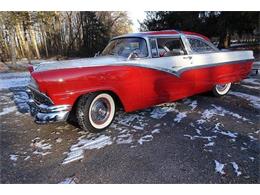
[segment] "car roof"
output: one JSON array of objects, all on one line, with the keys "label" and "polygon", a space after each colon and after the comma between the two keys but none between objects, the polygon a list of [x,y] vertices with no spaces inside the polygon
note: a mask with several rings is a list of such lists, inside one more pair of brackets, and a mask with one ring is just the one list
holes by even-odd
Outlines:
[{"label": "car roof", "polygon": [[135,33],[131,33],[119,36],[114,38],[115,40],[115,38],[132,37],[144,37],[142,38],[152,36],[171,35],[191,35],[199,37],[207,41],[209,41],[209,38],[205,36],[195,32],[184,31],[172,30],[162,30],[160,31],[151,31]]}]

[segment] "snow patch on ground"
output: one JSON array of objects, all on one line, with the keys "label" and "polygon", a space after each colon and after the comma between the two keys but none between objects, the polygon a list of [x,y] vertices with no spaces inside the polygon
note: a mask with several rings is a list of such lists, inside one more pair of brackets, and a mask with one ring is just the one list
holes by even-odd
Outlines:
[{"label": "snow patch on ground", "polygon": [[0,90],[5,89],[7,89],[13,87],[18,87],[27,86],[29,84],[30,80],[30,76],[29,72],[21,72],[19,73],[1,73],[0,76]]},{"label": "snow patch on ground", "polygon": [[69,177],[71,178],[67,178],[65,179],[61,182],[58,184],[76,184],[76,180],[78,180],[74,177]]},{"label": "snow patch on ground", "polygon": [[153,138],[153,136],[151,135],[146,135],[142,137],[138,140],[138,143],[142,145],[144,142],[148,142],[152,140]]},{"label": "snow patch on ground", "polygon": [[18,155],[11,154],[10,156],[10,160],[15,161],[19,160],[18,159]]},{"label": "snow patch on ground", "polygon": [[232,165],[237,176],[239,176],[243,173],[240,171],[239,172],[239,168],[237,163],[235,162],[230,162]]},{"label": "snow patch on ground", "polygon": [[182,119],[187,117],[187,112],[179,112],[174,120],[175,122],[180,123]]},{"label": "snow patch on ground", "polygon": [[242,119],[244,121],[248,121],[248,119],[238,114],[227,110],[220,106],[217,106],[213,104],[212,105],[213,108],[204,110],[204,112],[202,114],[202,119],[207,120],[208,120],[215,116],[225,116],[226,114],[238,119]]},{"label": "snow patch on ground", "polygon": [[226,164],[223,164],[216,160],[214,160],[215,164],[215,172],[220,173],[222,175],[226,174],[225,173],[223,169],[224,169],[225,165]]},{"label": "snow patch on ground", "polygon": [[44,156],[51,153],[49,150],[52,148],[52,145],[48,143],[47,144],[45,140],[39,140],[41,139],[37,137],[37,138],[34,139],[30,145],[31,147],[35,149],[33,153],[33,154],[37,155],[41,155]]},{"label": "snow patch on ground", "polygon": [[215,144],[215,142],[208,142],[210,143],[204,144],[204,147],[214,146]]},{"label": "snow patch on ground", "polygon": [[56,141],[57,143],[61,143],[62,142],[62,138],[57,138]]},{"label": "snow patch on ground", "polygon": [[154,118],[155,119],[160,119],[165,116],[168,112],[178,112],[176,108],[176,104],[172,103],[170,104],[166,104],[159,106],[155,107],[152,111],[150,117]]},{"label": "snow patch on ground", "polygon": [[112,140],[111,137],[104,135],[100,135],[100,136],[93,140],[91,139],[80,139],[79,142],[71,146],[70,151],[67,156],[64,160],[62,164],[66,164],[80,159],[84,158],[84,150],[86,150],[99,149],[112,144]]},{"label": "snow patch on ground", "polygon": [[245,83],[257,85],[260,85],[260,83],[258,79],[248,78],[246,79],[245,79],[240,83]]},{"label": "snow patch on ground", "polygon": [[235,92],[231,91],[230,93],[229,91],[229,94],[245,99],[251,103],[251,105],[257,109],[260,109],[260,97],[255,96],[239,92]]},{"label": "snow patch on ground", "polygon": [[[242,84],[241,86],[251,89],[255,89],[259,90],[260,88],[260,87],[255,86],[245,85]],[[260,85],[260,84],[259,83],[259,85]]]},{"label": "snow patch on ground", "polygon": [[213,139],[214,139],[218,136],[199,136],[197,135],[193,136],[186,134],[184,134],[184,137],[187,137],[191,139],[191,140],[200,139],[207,139],[210,143],[212,140]]},{"label": "snow patch on ground", "polygon": [[160,129],[155,129],[151,131],[152,134],[159,133],[160,133]]},{"label": "snow patch on ground", "polygon": [[184,104],[186,104],[191,107],[191,110],[194,110],[198,105],[198,104],[197,100],[190,101],[192,100],[188,99],[184,101]]},{"label": "snow patch on ground", "polygon": [[12,112],[17,111],[17,110],[16,106],[11,106],[13,107],[3,108],[3,110],[4,111],[0,112],[0,116],[8,114]]}]

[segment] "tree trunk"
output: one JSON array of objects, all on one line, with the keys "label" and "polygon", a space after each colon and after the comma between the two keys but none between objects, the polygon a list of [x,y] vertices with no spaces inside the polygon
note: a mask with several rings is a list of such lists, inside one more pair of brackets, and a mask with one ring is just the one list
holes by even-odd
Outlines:
[{"label": "tree trunk", "polygon": [[45,29],[43,25],[43,22],[41,22],[40,27],[43,41],[46,55],[47,59],[49,56],[48,48],[46,38],[46,34],[44,30]]},{"label": "tree trunk", "polygon": [[41,58],[40,55],[38,47],[36,40],[35,32],[34,31],[30,25],[29,27],[29,31],[32,44],[35,50],[37,59],[40,59]]},{"label": "tree trunk", "polygon": [[223,33],[220,35],[219,45],[218,43],[218,48],[221,49],[225,48],[225,49],[230,47],[231,37],[229,31],[227,31]]},{"label": "tree trunk", "polygon": [[18,65],[16,63],[16,52],[15,37],[15,32],[13,31],[16,31],[12,28],[11,30],[10,28],[10,45],[11,57],[12,65],[14,66]]},{"label": "tree trunk", "polygon": [[29,32],[32,44],[35,50],[37,59],[40,59],[41,58],[40,55],[37,43],[34,29],[32,27],[32,21],[31,16],[29,11],[29,18],[30,22],[29,27]]},{"label": "tree trunk", "polygon": [[22,56],[23,57],[27,56],[26,57],[28,56],[25,55],[25,51],[24,47],[25,49],[25,44],[24,37],[22,35],[21,31],[20,24],[17,24],[16,26],[16,30],[17,38],[20,44],[19,44]]}]

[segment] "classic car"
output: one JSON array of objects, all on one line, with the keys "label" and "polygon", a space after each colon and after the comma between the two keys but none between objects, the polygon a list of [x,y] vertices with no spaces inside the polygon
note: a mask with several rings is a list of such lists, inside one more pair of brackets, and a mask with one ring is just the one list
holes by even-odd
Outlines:
[{"label": "classic car", "polygon": [[47,63],[39,65],[35,67],[30,67],[31,77],[31,82],[28,87],[27,91],[30,97],[28,103],[31,109],[31,113],[37,123],[42,123],[60,121],[66,121],[69,115],[74,113],[81,128],[93,132],[98,132],[108,127],[112,122],[117,108],[121,108],[126,112],[130,112],[150,107],[155,105],[173,101],[207,91],[212,91],[214,95],[219,96],[227,94],[231,86],[231,83],[237,82],[247,77],[251,69],[254,58],[252,51],[220,51],[213,45],[207,37],[197,33],[172,30],[164,30],[129,34],[116,37],[111,40],[100,55],[90,58]]}]

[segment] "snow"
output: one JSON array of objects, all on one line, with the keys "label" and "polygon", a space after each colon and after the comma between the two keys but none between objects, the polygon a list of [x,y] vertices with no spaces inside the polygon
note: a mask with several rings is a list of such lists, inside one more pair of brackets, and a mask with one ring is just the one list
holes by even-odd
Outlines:
[{"label": "snow", "polygon": [[258,139],[249,134],[248,133],[248,136],[252,142],[253,141],[259,140]]},{"label": "snow", "polygon": [[191,140],[200,139],[206,139],[211,142],[213,138],[214,140],[216,138],[216,136],[199,136],[197,135],[193,136],[186,134],[184,134],[184,137],[187,137],[191,139]]},{"label": "snow", "polygon": [[215,142],[208,142],[210,143],[204,144],[204,147],[214,146],[215,144]]},{"label": "snow", "polygon": [[230,162],[232,165],[234,169],[236,174],[238,175],[236,176],[240,176],[242,173],[243,172],[239,171],[239,168],[236,162]]},{"label": "snow", "polygon": [[18,155],[11,154],[10,156],[10,160],[15,161],[17,161],[18,157]]},{"label": "snow", "polygon": [[126,135],[120,137],[119,135],[118,138],[116,141],[117,144],[131,144],[133,141],[133,136],[130,134],[128,134]]},{"label": "snow", "polygon": [[248,121],[248,119],[238,114],[227,110],[220,106],[215,106],[217,105],[212,104],[212,107],[215,107],[211,109],[206,109],[202,114],[202,119],[207,120],[208,120],[215,116],[225,116],[226,114],[238,119],[242,119],[244,121]]},{"label": "snow", "polygon": [[65,179],[61,182],[58,184],[76,184],[76,178],[74,177],[69,177],[71,178],[67,178]]},{"label": "snow", "polygon": [[245,83],[249,84],[260,85],[260,83],[258,79],[248,78],[246,79],[245,79],[240,83]]},{"label": "snow", "polygon": [[27,86],[29,84],[30,80],[30,73],[28,72],[22,72],[20,73],[1,73],[0,76],[0,90],[5,89],[7,89],[13,87],[20,87]]},{"label": "snow", "polygon": [[16,106],[11,106],[13,107],[3,108],[3,110],[4,111],[0,112],[0,116],[8,114],[12,112],[17,111],[17,110]]},{"label": "snow", "polygon": [[31,158],[30,156],[26,156],[24,159],[24,161],[26,161]]},{"label": "snow", "polygon": [[57,138],[56,141],[57,143],[61,143],[62,142],[62,138]]},{"label": "snow", "polygon": [[226,164],[223,164],[216,160],[214,160],[215,164],[215,172],[220,173],[222,175],[226,174],[225,173],[223,169],[224,169],[225,165]]},{"label": "snow", "polygon": [[226,131],[219,131],[220,134],[228,136],[232,138],[237,138],[237,133],[233,133],[229,131],[225,132]]},{"label": "snow", "polygon": [[151,131],[152,134],[159,133],[160,133],[160,129],[155,129]]},{"label": "snow", "polygon": [[184,100],[184,104],[186,104],[191,107],[191,110],[194,110],[198,105],[197,100],[190,101],[192,100],[188,99],[185,101]]},{"label": "snow", "polygon": [[80,159],[84,158],[83,153],[84,155],[84,150],[86,150],[99,149],[112,144],[112,140],[111,137],[105,135],[101,135],[95,139],[80,139],[79,142],[71,146],[70,151],[67,156],[64,160],[62,164],[66,164]]},{"label": "snow", "polygon": [[144,142],[148,142],[152,140],[153,138],[153,136],[151,135],[147,135],[142,137],[138,140],[138,142],[141,146]]},{"label": "snow", "polygon": [[[260,87],[255,86],[245,85],[241,84],[241,86],[251,89],[255,89],[259,90],[260,88]],[[259,84],[260,86],[260,83]]]},{"label": "snow", "polygon": [[163,105],[155,107],[152,111],[150,117],[154,118],[155,119],[160,119],[165,116],[168,112],[174,112],[172,111],[176,112],[177,111],[175,107],[177,105],[173,103],[171,104]]},{"label": "snow", "polygon": [[52,145],[48,143],[47,144],[45,140],[39,140],[41,139],[37,137],[37,138],[34,139],[30,145],[31,147],[35,149],[36,150],[32,153],[36,155],[40,155],[44,156],[51,153],[49,150],[52,148]]},{"label": "snow", "polygon": [[180,123],[182,119],[187,117],[187,112],[180,112],[180,114],[179,112],[174,120],[175,122]]},{"label": "snow", "polygon": [[231,91],[230,93],[229,91],[229,94],[245,99],[251,103],[251,105],[257,109],[260,109],[260,97],[255,96],[239,92],[235,92]]},{"label": "snow", "polygon": [[202,119],[200,119],[196,121],[198,125],[199,124],[202,124],[206,122],[206,120]]}]

